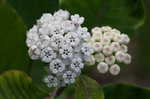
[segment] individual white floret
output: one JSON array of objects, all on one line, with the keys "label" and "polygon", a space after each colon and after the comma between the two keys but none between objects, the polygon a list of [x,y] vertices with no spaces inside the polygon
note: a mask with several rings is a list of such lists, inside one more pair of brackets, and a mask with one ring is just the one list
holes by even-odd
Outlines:
[{"label": "individual white floret", "polygon": [[57,48],[61,45],[59,44],[62,44],[63,40],[63,36],[61,35],[54,35],[51,39],[51,46],[56,49],[59,49]]},{"label": "individual white floret", "polygon": [[81,49],[83,54],[89,56],[94,52],[94,51],[91,45],[87,43],[83,43],[83,44]]},{"label": "individual white floret", "polygon": [[44,13],[40,19],[38,20],[38,24],[43,25],[44,24],[48,24],[55,19],[54,18],[50,13]]},{"label": "individual white floret", "polygon": [[111,32],[106,32],[103,34],[103,38],[110,38],[108,39],[112,40],[114,35],[113,32],[109,31]]},{"label": "individual white floret", "polygon": [[129,37],[127,36],[129,35],[123,34],[119,35],[121,36],[120,43],[124,44],[128,44],[130,41]]},{"label": "individual white floret", "polygon": [[128,47],[125,45],[123,44],[121,45],[119,50],[126,53],[128,51]]},{"label": "individual white floret", "polygon": [[48,76],[44,78],[44,82],[46,83],[48,87],[56,87],[58,85],[58,81],[57,78],[51,75]]},{"label": "individual white floret", "polygon": [[123,62],[125,55],[125,53],[124,52],[118,51],[117,53],[116,51],[115,57],[118,62]]},{"label": "individual white floret", "polygon": [[120,31],[114,28],[114,29],[111,30],[112,33],[118,35],[122,34],[121,33]]},{"label": "individual white floret", "polygon": [[59,53],[61,54],[62,58],[66,59],[67,58],[71,58],[73,54],[73,50],[71,46],[67,45],[69,46],[65,45],[63,46],[61,46],[63,47],[59,49]]},{"label": "individual white floret", "polygon": [[101,30],[104,34],[104,32],[109,32],[113,29],[109,26],[103,26],[102,28],[101,26]]},{"label": "individual white floret", "polygon": [[109,72],[113,75],[118,75],[120,72],[120,67],[116,64],[115,64],[111,66],[109,70]]},{"label": "individual white floret", "polygon": [[55,35],[60,35],[58,34],[63,35],[65,33],[62,27],[62,26],[57,24],[57,25],[52,26],[51,28],[51,32],[53,35],[57,34]]},{"label": "individual white floret", "polygon": [[102,35],[98,34],[94,34],[96,35],[92,35],[91,41],[94,42],[100,42],[102,39]]},{"label": "individual white floret", "polygon": [[56,59],[52,61],[49,66],[50,71],[55,74],[58,73],[60,73],[65,70],[65,65],[60,59]]},{"label": "individual white floret", "polygon": [[91,37],[90,33],[89,33],[87,28],[85,27],[81,28],[83,27],[80,27],[76,30],[78,31],[76,31],[80,38],[81,38],[85,41],[89,41],[91,38]]},{"label": "individual white floret", "polygon": [[116,33],[117,34],[114,34],[113,38],[112,38],[114,42],[120,42],[121,40],[121,35]]},{"label": "individual white floret", "polygon": [[59,11],[58,9],[58,11],[54,13],[54,17],[61,18],[63,20],[67,20],[69,17],[69,12],[65,10],[60,9]]},{"label": "individual white floret", "polygon": [[114,56],[109,56],[105,58],[105,62],[109,65],[110,65],[114,64],[116,59],[115,58]]},{"label": "individual white floret", "polygon": [[130,64],[131,62],[131,56],[129,54],[125,54],[125,56],[123,62],[126,64]]},{"label": "individual white floret", "polygon": [[84,17],[81,17],[77,14],[73,15],[71,15],[71,19],[73,23],[81,25],[79,24],[82,24],[84,21]]},{"label": "individual white floret", "polygon": [[76,74],[74,72],[70,71],[66,71],[63,75],[64,82],[67,84],[70,84],[75,82],[75,80]]},{"label": "individual white floret", "polygon": [[120,44],[117,42],[112,42],[111,45],[110,45],[114,52],[116,52],[120,50],[121,48]]},{"label": "individual white floret", "polygon": [[48,35],[41,35],[39,36],[40,40],[40,42],[41,46],[40,44],[41,48],[46,47],[50,45],[50,39]]},{"label": "individual white floret", "polygon": [[69,33],[65,35],[65,37],[66,41],[72,45],[73,46],[75,46],[79,44],[80,40],[77,34],[73,32],[69,32]]},{"label": "individual white floret", "polygon": [[37,46],[33,45],[33,46],[29,48],[28,53],[31,58],[31,59],[36,60],[40,58],[40,55],[41,51],[38,47],[37,49]]},{"label": "individual white floret", "polygon": [[101,53],[96,53],[94,56],[96,62],[103,62],[105,60],[105,56]]},{"label": "individual white floret", "polygon": [[26,43],[28,47],[30,47],[34,45],[36,45],[37,41],[38,43],[39,37],[37,33],[37,26],[35,24],[27,33],[27,38]]},{"label": "individual white floret", "polygon": [[98,71],[103,74],[107,72],[109,67],[107,66],[109,65],[104,62],[100,62],[97,66]]},{"label": "individual white floret", "polygon": [[103,48],[103,51],[102,51],[104,55],[106,55],[107,56],[112,54],[113,52],[113,50],[111,46],[107,45],[106,44]]},{"label": "individual white floret", "polygon": [[76,28],[72,21],[68,20],[62,22],[62,27],[65,33],[73,31],[75,31]]},{"label": "individual white floret", "polygon": [[84,59],[87,65],[94,65],[96,63],[95,59],[96,58],[92,55],[88,56],[84,56]]},{"label": "individual white floret", "polygon": [[51,24],[44,24],[41,26],[40,27],[38,30],[38,34],[41,35],[50,35],[51,34],[51,30],[52,26]]},{"label": "individual white floret", "polygon": [[99,52],[103,49],[103,45],[99,42],[92,42],[92,44],[91,44],[93,47],[95,52]]},{"label": "individual white floret", "polygon": [[92,34],[92,35],[99,34],[101,34],[101,28],[97,27],[95,27],[91,30]]},{"label": "individual white floret", "polygon": [[56,54],[53,50],[52,48],[48,47],[44,48],[41,50],[41,55],[40,56],[42,61],[48,63],[52,61],[52,59],[56,58]]},{"label": "individual white floret", "polygon": [[80,68],[81,70],[84,66],[83,62],[82,64],[82,59],[78,57],[76,59],[75,57],[72,61],[71,65],[71,69],[77,72],[80,72]]},{"label": "individual white floret", "polygon": [[107,37],[103,37],[101,41],[101,44],[104,45],[109,45],[111,43],[111,39]]}]

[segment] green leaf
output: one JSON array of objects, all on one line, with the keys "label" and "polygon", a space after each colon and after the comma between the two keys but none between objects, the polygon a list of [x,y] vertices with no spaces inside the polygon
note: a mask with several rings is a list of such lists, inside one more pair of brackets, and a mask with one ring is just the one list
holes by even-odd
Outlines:
[{"label": "green leaf", "polygon": [[29,59],[28,61],[27,49],[25,43],[26,34],[25,36],[26,28],[22,21],[18,16],[15,11],[14,9],[7,5],[0,3],[0,72],[5,71],[3,70],[14,69],[20,69],[26,71],[27,71],[28,65]]},{"label": "green leaf", "polygon": [[80,76],[77,80],[75,84],[75,99],[104,99],[104,95],[102,90],[98,83],[94,80],[88,77],[83,75],[84,76]]},{"label": "green leaf", "polygon": [[60,95],[58,94],[59,95],[54,98],[57,99],[72,99],[74,96],[75,91],[75,87],[73,83],[72,85],[67,86],[66,88],[62,88],[58,90],[60,93]]},{"label": "green leaf", "polygon": [[42,99],[46,96],[48,96],[48,93],[47,92],[40,89],[33,84],[31,78],[26,75],[25,73],[19,71],[11,70],[13,71],[8,71],[0,75],[0,99]]},{"label": "green leaf", "polygon": [[14,7],[19,14],[23,19],[25,23],[28,27],[29,28],[35,24],[36,20],[41,17],[42,14],[48,12],[53,12],[58,9],[58,0],[4,0],[8,3],[13,7]]},{"label": "green leaf", "polygon": [[137,86],[126,84],[110,84],[112,85],[108,85],[103,88],[105,96],[105,99],[149,99],[150,97],[150,89],[142,88]]},{"label": "green leaf", "polygon": [[148,0],[142,0],[143,2],[144,7],[145,15],[144,25],[138,30],[138,39],[137,37],[138,42],[137,42],[139,45],[138,51],[140,52],[138,52],[139,60],[138,58],[139,62],[138,60],[139,67],[139,71],[138,73],[144,77],[141,78],[149,77],[150,75],[150,60],[149,62],[150,58],[150,48],[149,44],[150,40],[150,12],[149,14],[150,8],[150,1]]},{"label": "green leaf", "polygon": [[137,28],[142,24],[143,24],[143,8],[142,4],[140,0],[91,0],[60,0],[60,6],[61,8],[66,9],[72,12],[73,13],[78,13],[83,16],[84,16],[86,20],[85,21],[85,25],[89,27],[89,28],[93,27],[98,26],[108,25],[119,29],[123,32],[130,34],[132,34],[135,30]]}]

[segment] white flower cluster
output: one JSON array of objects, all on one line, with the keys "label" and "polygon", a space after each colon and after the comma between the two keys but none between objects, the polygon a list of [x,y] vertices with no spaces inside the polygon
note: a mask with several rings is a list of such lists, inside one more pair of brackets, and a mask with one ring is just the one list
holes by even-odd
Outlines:
[{"label": "white flower cluster", "polygon": [[97,64],[98,62],[97,68],[99,72],[103,74],[108,72],[108,71],[113,75],[118,75],[120,71],[120,66],[118,64],[122,63],[126,64],[130,64],[131,60],[131,56],[127,53],[128,49],[127,45],[130,41],[129,36],[125,34],[121,34],[119,30],[116,29],[112,29],[112,28],[108,26],[103,26],[105,27],[97,27],[93,28],[91,32],[92,32],[92,37],[90,43],[93,47],[95,51],[95,53],[93,59]]},{"label": "white flower cluster", "polygon": [[74,82],[76,77],[80,74],[81,70],[84,66],[84,62],[88,60],[84,58],[86,57],[90,57],[91,55],[94,51],[93,47],[88,43],[87,43],[91,38],[90,33],[89,33],[87,28],[85,27],[81,27],[81,25],[84,21],[84,18],[79,16],[78,14],[72,15],[70,16],[69,12],[64,10],[60,10],[56,12],[53,15],[49,13],[45,13],[37,22],[37,24],[32,27],[27,33],[27,38],[26,42],[28,47],[29,47],[29,55],[33,60],[37,60],[39,59],[44,62],[48,64],[49,64],[49,68],[50,74],[46,77],[44,78],[44,82],[47,83],[48,87],[52,87],[63,86]]}]

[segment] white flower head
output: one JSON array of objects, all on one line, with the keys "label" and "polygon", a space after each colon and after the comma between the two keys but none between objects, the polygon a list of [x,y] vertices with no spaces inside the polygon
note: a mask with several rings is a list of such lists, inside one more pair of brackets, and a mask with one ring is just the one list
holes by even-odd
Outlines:
[{"label": "white flower head", "polygon": [[103,74],[107,72],[109,68],[108,65],[109,64],[103,63],[105,62],[100,62],[97,67],[98,71]]},{"label": "white flower head", "polygon": [[[58,87],[63,86],[67,84],[72,83],[75,81],[75,77],[79,76],[81,74],[81,70],[84,66],[84,62],[85,63],[87,59],[83,59],[87,56],[88,57],[92,56],[93,52],[94,52],[93,47],[89,44],[88,43],[90,39],[91,41],[91,36],[86,27],[82,27],[81,25],[84,21],[84,18],[79,16],[78,14],[72,15],[67,11],[65,10],[60,9],[53,14],[48,13],[44,13],[42,17],[38,20],[37,19],[37,24],[32,27],[27,33],[27,37],[26,41],[28,48],[29,46],[29,51],[28,51],[30,58],[34,60],[39,59],[48,65],[49,63],[49,70],[48,72],[51,76],[47,78],[52,79],[52,77],[54,81],[56,81],[56,83],[48,83],[49,82],[51,82],[51,80],[47,82],[48,86],[49,87],[60,86]],[[56,79],[58,80],[54,80],[54,79]]]},{"label": "white flower head", "polygon": [[120,69],[119,65],[115,64],[111,66],[109,70],[112,75],[118,75],[120,73]]},{"label": "white flower head", "polygon": [[[131,56],[126,52],[128,52],[128,48],[127,45],[130,41],[130,40],[128,36],[129,35],[123,34],[118,30],[112,28],[108,26],[104,26],[102,27],[97,27],[93,28],[91,32],[92,32],[92,36],[90,42],[89,40],[89,44],[94,48],[94,57],[96,62],[94,63],[98,64],[97,67],[98,70],[102,73],[106,73],[107,70],[108,72],[109,67],[111,67],[110,70],[109,70],[112,75],[116,75],[119,74],[120,70],[120,68],[117,63],[131,64]],[[104,69],[99,69],[102,68]],[[101,70],[103,71],[100,71]]]}]

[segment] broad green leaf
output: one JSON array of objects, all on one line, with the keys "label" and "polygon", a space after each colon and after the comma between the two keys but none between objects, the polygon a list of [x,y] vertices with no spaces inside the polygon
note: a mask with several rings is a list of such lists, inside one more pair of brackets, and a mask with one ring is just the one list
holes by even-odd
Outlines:
[{"label": "broad green leaf", "polygon": [[45,96],[48,96],[48,92],[40,89],[37,87],[32,83],[32,79],[29,77],[24,73],[19,71],[13,70],[9,71],[8,71],[0,75],[0,99],[44,99]]},{"label": "broad green leaf", "polygon": [[150,43],[149,45],[150,39],[150,0],[142,0],[143,2],[144,7],[145,15],[144,25],[139,29],[138,34],[138,39],[137,37],[138,42],[137,42],[139,45],[138,52],[139,50],[138,54],[139,58],[138,57],[139,70],[140,76],[142,73],[143,77],[149,77],[150,75],[150,60],[149,62],[150,58],[150,45],[149,47]]},{"label": "broad green leaf", "polygon": [[142,24],[143,20],[143,7],[140,0],[91,0],[60,0],[60,7],[64,9],[66,9],[72,12],[73,13],[78,13],[81,15],[85,17],[86,21],[85,20],[85,25],[91,28],[91,27],[107,25],[112,26],[112,27],[120,29],[123,32],[130,34],[132,34],[135,30],[137,28]]},{"label": "broad green leaf", "polygon": [[14,7],[19,14],[21,16],[22,16],[23,19],[25,23],[28,27],[29,28],[35,24],[36,20],[41,17],[42,14],[48,12],[53,12],[58,9],[58,0],[4,0],[8,3],[13,7]]},{"label": "broad green leaf", "polygon": [[87,76],[83,76],[85,75],[81,76],[77,79],[77,80],[75,84],[75,99],[104,99],[104,95],[102,90],[98,83],[94,80],[92,79]]},{"label": "broad green leaf", "polygon": [[0,72],[5,71],[3,70],[14,69],[20,69],[26,71],[27,71],[29,59],[28,61],[27,50],[25,43],[25,39],[26,35],[25,36],[26,28],[22,21],[18,16],[15,11],[14,9],[7,5],[0,3]]},{"label": "broad green leaf", "polygon": [[59,88],[60,94],[58,94],[58,96],[54,99],[72,99],[74,96],[75,91],[75,87],[74,84],[70,85],[65,88],[62,87],[60,90]]},{"label": "broad green leaf", "polygon": [[149,99],[150,97],[150,89],[142,88],[137,86],[126,84],[110,84],[112,85],[108,85],[103,88],[105,97],[105,99]]}]

